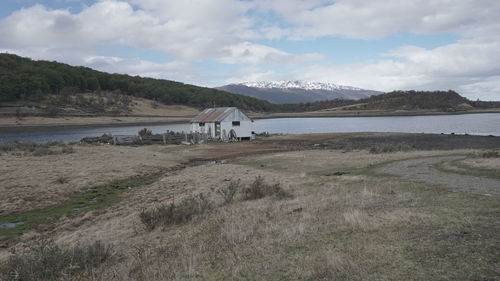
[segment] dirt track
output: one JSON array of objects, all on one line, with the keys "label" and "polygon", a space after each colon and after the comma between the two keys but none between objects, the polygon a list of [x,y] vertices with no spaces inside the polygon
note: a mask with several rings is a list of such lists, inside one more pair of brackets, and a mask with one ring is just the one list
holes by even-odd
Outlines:
[{"label": "dirt track", "polygon": [[434,165],[442,162],[460,159],[464,159],[466,156],[447,156],[445,157],[430,157],[407,160],[397,161],[377,169],[377,172],[385,174],[396,175],[406,180],[423,182],[433,184],[441,185],[457,191],[463,191],[500,196],[500,180],[450,173],[442,172],[433,167]]}]

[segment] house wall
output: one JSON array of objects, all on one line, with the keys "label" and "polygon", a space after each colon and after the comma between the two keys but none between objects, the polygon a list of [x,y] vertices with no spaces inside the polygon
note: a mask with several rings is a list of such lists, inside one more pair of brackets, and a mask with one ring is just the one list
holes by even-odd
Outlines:
[{"label": "house wall", "polygon": [[200,128],[199,123],[191,123],[191,132],[197,132],[204,133],[208,133],[210,127],[210,133],[211,137],[215,137],[215,123],[205,123],[205,126],[201,127]]},{"label": "house wall", "polygon": [[[254,124],[252,120],[239,110],[237,109],[221,121],[221,137],[223,134],[224,129],[227,137],[231,129],[235,131],[238,138],[251,138],[254,130]],[[215,138],[215,122],[210,123],[205,123],[205,127],[200,127],[198,123],[191,123],[191,132],[198,132],[207,133],[210,127],[211,137]],[[234,121],[240,121],[240,126],[233,126],[232,123]]]},{"label": "house wall", "polygon": [[[251,133],[253,130],[253,124],[254,123],[249,120],[245,121],[240,121],[240,126],[233,126],[232,124],[232,120],[230,121],[225,121],[221,122],[221,133],[223,129],[224,130],[226,131],[226,136],[228,136],[231,129],[235,131],[238,138],[243,137],[251,137]],[[239,120],[234,120],[237,121]]]}]

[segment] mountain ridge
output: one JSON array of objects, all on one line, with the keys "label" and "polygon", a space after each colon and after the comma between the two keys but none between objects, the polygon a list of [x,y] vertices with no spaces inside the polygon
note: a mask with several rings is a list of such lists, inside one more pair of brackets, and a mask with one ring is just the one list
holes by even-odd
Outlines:
[{"label": "mountain ridge", "polygon": [[270,81],[248,82],[237,83],[216,87],[217,89],[236,94],[239,94],[264,100],[276,104],[289,104],[306,103],[338,99],[347,100],[357,100],[384,93],[378,91],[362,89],[357,87],[340,85],[332,83],[315,82],[295,80],[283,80],[281,81]]}]

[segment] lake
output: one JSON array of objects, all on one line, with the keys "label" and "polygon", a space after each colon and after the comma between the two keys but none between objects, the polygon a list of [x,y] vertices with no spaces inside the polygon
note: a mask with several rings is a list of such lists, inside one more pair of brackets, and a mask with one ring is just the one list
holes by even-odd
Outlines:
[{"label": "lake", "polygon": [[[310,118],[289,118],[261,119],[255,121],[255,131],[259,133],[263,132],[288,134],[311,133],[344,132],[393,132],[462,134],[481,135],[493,135],[500,136],[500,113],[482,113],[480,114],[446,115],[420,116],[374,117],[332,117]],[[67,142],[78,141],[85,136],[99,136],[105,133],[128,135],[135,134],[145,126],[129,126],[131,127],[108,127],[88,129],[50,130],[45,131],[41,130],[29,132],[23,132],[0,134],[0,142],[19,141],[25,141],[42,142],[56,140]],[[146,126],[150,129],[155,133],[161,133],[167,130],[176,131],[189,131],[189,124],[170,124],[164,125]]]}]

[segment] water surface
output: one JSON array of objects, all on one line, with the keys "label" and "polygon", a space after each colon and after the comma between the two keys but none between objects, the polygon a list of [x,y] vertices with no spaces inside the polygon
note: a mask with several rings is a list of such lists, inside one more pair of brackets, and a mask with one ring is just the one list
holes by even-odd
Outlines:
[{"label": "water surface", "polygon": [[[283,118],[255,120],[255,131],[259,133],[263,132],[288,134],[342,132],[390,132],[464,134],[479,135],[493,135],[500,136],[500,113],[482,113],[480,114],[446,115],[422,116],[373,117],[332,117],[310,118]],[[88,129],[42,130],[2,134],[0,136],[0,142],[19,141],[26,141],[41,142],[57,140],[67,142],[77,141],[87,136],[99,136],[105,133],[121,135],[133,135],[146,126],[130,126],[131,127],[109,127]],[[155,133],[162,133],[168,130],[180,132],[188,132],[190,128],[189,124],[170,124],[164,125],[147,126]]]}]

